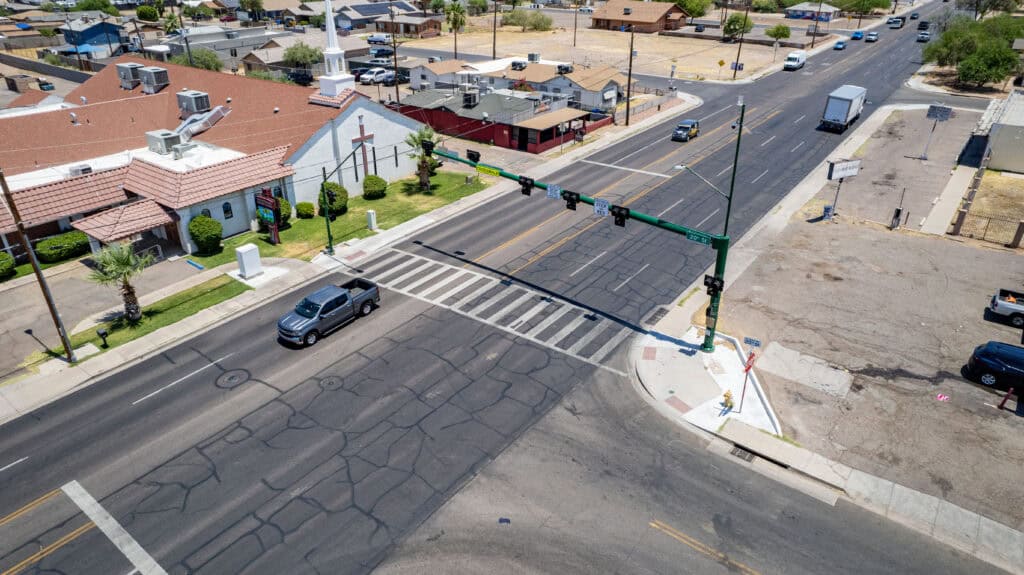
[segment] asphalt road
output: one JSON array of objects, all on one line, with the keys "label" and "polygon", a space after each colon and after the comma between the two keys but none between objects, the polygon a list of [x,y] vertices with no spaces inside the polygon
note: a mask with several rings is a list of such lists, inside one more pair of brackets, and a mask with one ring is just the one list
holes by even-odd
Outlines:
[{"label": "asphalt road", "polygon": [[[923,537],[851,506],[831,508],[715,457],[643,405],[625,379],[625,339],[618,339],[702,272],[710,254],[677,238],[630,223],[624,230],[536,195],[525,199],[515,194],[470,211],[400,247],[409,254],[386,251],[366,266],[388,285],[383,308],[304,351],[276,343],[273,323],[300,295],[289,294],[0,428],[0,573],[128,573],[133,569],[127,558],[149,555],[170,573],[360,573],[370,571],[397,550],[396,562],[415,555],[443,519],[493,477],[517,477],[508,487],[554,512],[583,503],[614,527],[556,525],[566,544],[587,559],[585,572],[610,571],[599,549],[612,549],[619,572],[732,572],[741,564],[757,572],[993,573],[992,569]],[[833,60],[811,59],[809,74],[776,74],[755,87],[744,87],[748,110],[731,233],[742,233],[842,138],[815,131],[813,124],[826,92],[845,81],[865,84],[875,107],[914,67],[912,38],[907,42],[855,48]],[[620,143],[555,176],[564,186],[614,199],[633,198],[632,207],[707,230],[723,224],[722,201],[689,175],[672,176],[671,165],[685,160],[720,186],[729,164],[735,91],[714,85],[696,115],[704,120],[704,136],[684,145],[667,142],[669,122]],[[617,526],[642,525],[654,518],[672,526],[676,535],[648,535],[620,554]],[[551,570],[541,531],[511,551],[538,573]],[[485,570],[499,569],[501,556],[486,555],[488,536],[481,531],[467,543]],[[541,315],[519,328],[496,317],[515,306],[533,304]],[[479,273],[478,283],[449,288],[427,280],[467,272]],[[107,535],[113,520],[125,528],[139,546],[116,548]],[[108,512],[84,517],[78,484]],[[590,325],[608,325],[599,337],[582,346]],[[388,269],[387,258],[411,261]],[[423,524],[449,500],[445,512]]]}]

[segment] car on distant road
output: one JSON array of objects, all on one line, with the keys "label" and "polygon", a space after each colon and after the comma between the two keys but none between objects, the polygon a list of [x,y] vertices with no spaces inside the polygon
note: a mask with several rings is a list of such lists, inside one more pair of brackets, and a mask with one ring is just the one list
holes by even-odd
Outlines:
[{"label": "car on distant road", "polygon": [[579,8],[579,12],[584,13],[593,13],[594,11],[593,7],[587,6],[583,6]]},{"label": "car on distant road", "polygon": [[912,20],[916,20],[920,18],[920,14],[917,12],[915,12],[910,15],[910,19]]},{"label": "car on distant road", "polygon": [[705,31],[705,25],[701,24],[697,24],[695,27],[695,32],[702,33]]},{"label": "car on distant road", "polygon": [[930,26],[930,23],[926,21],[920,21],[918,24],[917,29],[920,31],[924,31],[929,30]]},{"label": "car on distant road", "polygon": [[833,49],[836,50],[845,50],[847,46],[845,41],[840,40],[835,43]]},{"label": "car on distant road", "polygon": [[372,57],[388,57],[393,55],[394,51],[391,47],[385,46],[370,48],[369,53]]},{"label": "car on distant road", "polygon": [[694,119],[686,119],[679,123],[673,132],[671,139],[673,141],[679,141],[686,142],[698,136],[700,131],[699,121]]},{"label": "car on distant road", "polygon": [[927,31],[923,31],[918,33],[916,40],[918,42],[929,42],[930,40],[930,33]]},{"label": "car on distant road", "polygon": [[851,36],[851,40],[862,40],[864,37],[864,33],[865,32],[857,30],[859,31],[854,31]]},{"label": "car on distant road", "polygon": [[226,15],[222,16],[219,19],[220,22],[233,22],[238,20],[236,16],[231,14]]},{"label": "car on distant road", "polygon": [[392,35],[388,33],[376,33],[371,35],[367,38],[367,42],[371,44],[392,44]]},{"label": "car on distant road", "polygon": [[865,42],[877,42],[879,38],[879,36],[877,32],[869,32],[865,37]]},{"label": "car on distant road", "polygon": [[382,68],[373,68],[363,73],[360,77],[360,83],[366,85],[374,84],[382,82],[385,80],[388,71]]},{"label": "car on distant road", "polygon": [[962,374],[970,380],[998,389],[1005,390],[1009,388],[1020,389],[1024,386],[1024,348],[1001,342],[991,341],[985,344],[977,347],[962,370]]}]

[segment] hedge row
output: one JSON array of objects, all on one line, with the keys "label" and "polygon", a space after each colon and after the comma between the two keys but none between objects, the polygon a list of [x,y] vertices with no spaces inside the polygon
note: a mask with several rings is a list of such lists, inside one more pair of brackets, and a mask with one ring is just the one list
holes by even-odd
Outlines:
[{"label": "hedge row", "polygon": [[89,243],[88,236],[83,232],[75,230],[42,240],[36,244],[35,251],[40,261],[52,263],[63,261],[89,253]]}]

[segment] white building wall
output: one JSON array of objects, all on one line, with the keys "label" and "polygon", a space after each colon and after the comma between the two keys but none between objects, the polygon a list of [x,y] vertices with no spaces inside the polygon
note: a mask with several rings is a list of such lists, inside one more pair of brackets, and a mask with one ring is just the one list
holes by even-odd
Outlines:
[{"label": "white building wall", "polygon": [[[351,139],[359,137],[359,115],[363,116],[364,130],[367,135],[373,134],[373,140],[367,142],[367,163],[370,174],[375,173],[389,182],[408,177],[415,172],[415,161],[407,155],[411,151],[404,142],[408,134],[419,129],[422,124],[370,101],[360,98],[331,123],[324,126],[309,141],[286,160],[295,170],[291,183],[295,202],[307,202],[316,203],[324,167],[330,174],[344,159],[344,165],[330,179],[345,187],[351,197],[361,195],[365,175],[361,150],[352,153],[357,144]],[[372,148],[376,150],[376,172],[373,157]],[[333,142],[336,138],[337,151]],[[397,167],[395,152],[397,146]]]},{"label": "white building wall", "polygon": [[[198,249],[188,232],[188,224],[193,218],[202,214],[204,209],[209,211],[209,216],[220,222],[223,228],[223,237],[227,238],[237,234],[258,229],[254,196],[262,192],[262,188],[280,189],[281,193],[292,205],[292,212],[294,213],[294,198],[289,192],[289,188],[283,180],[279,179],[270,182],[226,195],[184,208],[176,210],[179,217],[178,228],[183,250],[188,253],[193,253]],[[230,206],[230,218],[225,217],[225,203]]]},{"label": "white building wall", "polygon": [[1024,173],[1024,127],[1020,126],[1001,124],[994,124],[990,132],[989,145],[991,154],[988,166],[990,169]]},{"label": "white building wall", "polygon": [[455,72],[443,74],[436,74],[425,66],[421,65],[415,67],[410,70],[410,84],[413,90],[417,90],[427,88],[443,88],[457,85],[461,79]]}]

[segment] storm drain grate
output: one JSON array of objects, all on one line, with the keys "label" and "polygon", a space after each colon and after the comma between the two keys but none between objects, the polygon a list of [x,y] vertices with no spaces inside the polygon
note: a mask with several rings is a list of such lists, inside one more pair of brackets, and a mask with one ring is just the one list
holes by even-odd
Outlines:
[{"label": "storm drain grate", "polygon": [[653,312],[648,318],[645,323],[649,325],[654,325],[668,314],[668,309],[661,307]]},{"label": "storm drain grate", "polygon": [[747,462],[751,462],[754,458],[755,454],[744,449],[738,446],[735,446],[730,453],[735,456]]}]

